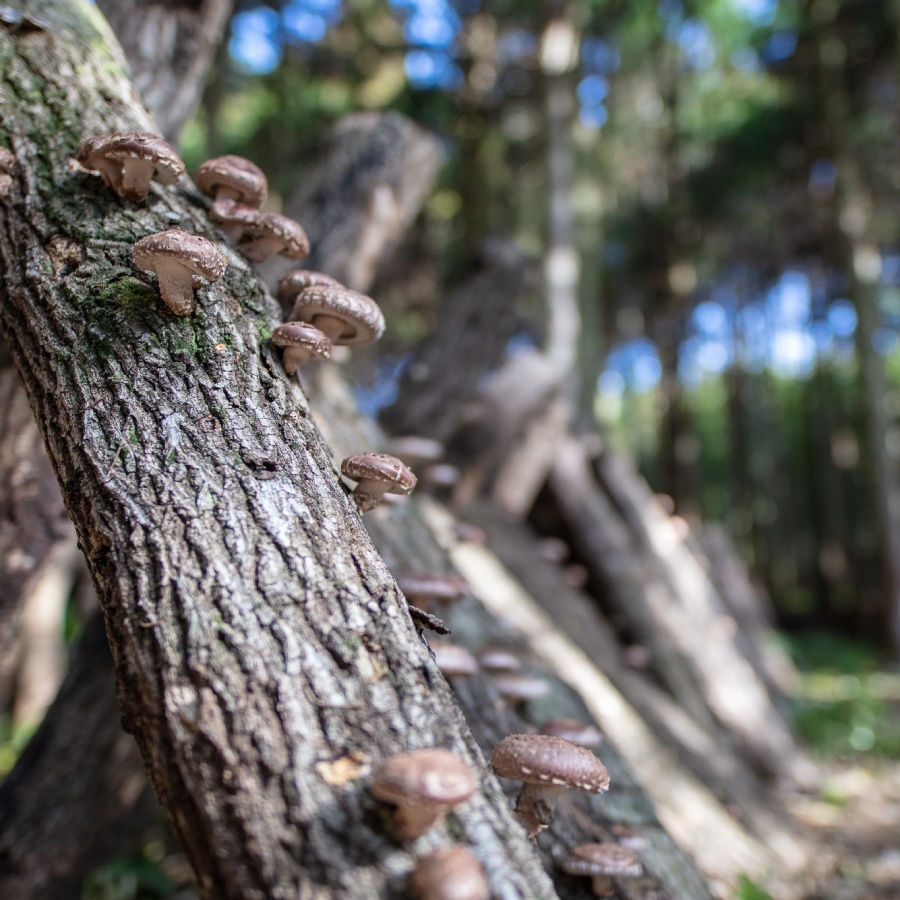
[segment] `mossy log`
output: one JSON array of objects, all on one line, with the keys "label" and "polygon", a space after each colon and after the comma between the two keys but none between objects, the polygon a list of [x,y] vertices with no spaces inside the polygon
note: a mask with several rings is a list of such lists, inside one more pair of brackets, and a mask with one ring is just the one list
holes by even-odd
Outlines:
[{"label": "mossy log", "polygon": [[[405,602],[366,534],[296,384],[289,382],[267,341],[277,308],[243,260],[223,247],[230,266],[221,281],[198,291],[197,311],[177,319],[160,302],[154,282],[131,263],[131,248],[139,237],[174,226],[216,239],[199,198],[189,187],[156,189],[140,208],[111,194],[96,176],[75,169],[70,160],[84,136],[126,128],[153,129],[123,71],[121,54],[97,10],[85,1],[25,3],[30,19],[0,26],[2,139],[20,163],[10,195],[0,210],[0,325],[22,376],[98,593],[114,657],[124,720],[135,735],[156,790],[197,875],[201,892],[207,898],[372,897],[401,894],[419,847],[401,847],[387,836],[379,806],[369,798],[367,773],[373,762],[396,751],[427,745],[445,746],[473,763],[483,788],[451,822],[454,839],[474,845],[498,896],[551,897],[554,891],[519,829],[406,611]],[[331,778],[335,760],[356,760],[348,778]],[[452,840],[446,830],[428,836],[428,846]]]}]

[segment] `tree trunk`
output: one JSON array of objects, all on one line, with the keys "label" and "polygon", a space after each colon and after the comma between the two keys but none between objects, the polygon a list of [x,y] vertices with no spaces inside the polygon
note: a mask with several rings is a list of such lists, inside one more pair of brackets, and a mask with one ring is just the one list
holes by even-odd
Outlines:
[{"label": "tree trunk", "polygon": [[174,142],[197,107],[212,60],[224,36],[236,0],[97,0],[97,4],[118,38],[129,62],[136,86],[165,136]]},{"label": "tree trunk", "polygon": [[[457,831],[475,846],[496,891],[547,898],[554,895],[405,612],[405,603],[370,543],[304,403],[264,339],[277,308],[239,257],[224,247],[230,268],[221,282],[199,291],[197,313],[177,320],[162,306],[150,278],[134,269],[130,257],[135,239],[172,225],[216,236],[204,214],[176,189],[153,190],[144,209],[114,198],[95,177],[74,171],[68,162],[85,134],[151,126],[120,69],[121,57],[97,12],[86,2],[29,4],[52,27],[0,32],[8,142],[20,163],[12,192],[0,213],[0,269],[4,291],[0,322],[23,377],[99,595],[115,659],[120,701],[167,814],[195,869],[203,897],[380,896],[399,892],[411,866],[410,855],[387,838],[364,777],[374,762],[397,751],[435,743],[453,750],[474,765],[484,787],[457,816]],[[350,780],[329,785],[329,765],[346,758],[356,761]]]},{"label": "tree trunk", "polygon": [[156,807],[142,772],[139,751],[133,739],[122,732],[113,681],[113,664],[99,613],[88,624],[58,698],[0,790],[0,896],[22,900],[47,896],[59,900],[79,900],[85,876],[136,837]]}]

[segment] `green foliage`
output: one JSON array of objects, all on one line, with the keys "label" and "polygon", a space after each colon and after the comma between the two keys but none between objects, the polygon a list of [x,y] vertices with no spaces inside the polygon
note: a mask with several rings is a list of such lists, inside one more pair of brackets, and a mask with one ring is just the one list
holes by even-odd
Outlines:
[{"label": "green foliage", "polygon": [[771,900],[771,895],[767,892],[748,876],[743,874],[739,876],[737,887],[735,890],[735,900]]},{"label": "green foliage", "polygon": [[167,897],[174,893],[175,886],[162,867],[160,859],[150,857],[145,853],[118,859],[105,865],[90,876],[85,883],[82,894],[83,900],[151,900]]}]

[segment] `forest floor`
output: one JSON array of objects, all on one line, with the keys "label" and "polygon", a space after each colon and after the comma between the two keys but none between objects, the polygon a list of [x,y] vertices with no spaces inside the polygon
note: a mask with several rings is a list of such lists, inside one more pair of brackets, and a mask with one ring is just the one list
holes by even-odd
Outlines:
[{"label": "forest floor", "polygon": [[813,838],[832,859],[831,873],[819,890],[805,896],[807,900],[900,900],[900,762],[892,760],[866,760],[865,764],[855,761],[822,764],[823,780],[818,797],[795,795],[786,800],[791,813],[810,831]]}]

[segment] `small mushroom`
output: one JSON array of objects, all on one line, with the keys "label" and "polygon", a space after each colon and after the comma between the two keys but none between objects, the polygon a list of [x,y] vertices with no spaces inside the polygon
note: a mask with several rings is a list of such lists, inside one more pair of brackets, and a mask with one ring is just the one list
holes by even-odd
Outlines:
[{"label": "small mushroom", "polygon": [[137,202],[143,201],[148,194],[151,181],[166,185],[174,185],[185,172],[184,164],[173,147],[163,139],[151,133],[135,131],[125,131],[114,134],[95,136],[84,141],[75,156],[76,161],[86,169],[99,172],[105,184],[113,189],[118,195]]},{"label": "small mushroom", "polygon": [[327,335],[333,344],[354,345],[372,342],[380,337],[384,330],[384,320],[380,308],[370,297],[346,288],[329,285],[318,284],[306,288],[297,295],[290,319],[312,323]]},{"label": "small mushroom", "polygon": [[293,260],[302,259],[310,253],[310,244],[305,231],[301,225],[288,217],[278,214],[271,213],[260,215],[246,230],[248,236],[238,244],[238,249],[252,262],[258,264],[264,262],[270,257],[277,254]]},{"label": "small mushroom", "polygon": [[477,786],[475,776],[469,765],[449,751],[441,749],[425,749],[396,754],[384,760],[375,767],[371,789],[374,797],[396,807],[393,822],[394,831],[401,840],[410,841],[422,835],[443,819],[450,810],[466,802],[473,794]]},{"label": "small mushroom", "polygon": [[226,260],[213,243],[202,237],[173,229],[144,237],[135,244],[132,255],[135,265],[142,270],[157,273],[160,291],[164,301],[176,315],[190,315],[194,308],[193,279],[198,276],[214,281],[223,275],[227,267]]},{"label": "small mushroom", "polygon": [[336,279],[323,273],[304,269],[297,269],[288,273],[277,282],[276,289],[276,295],[284,310],[288,311],[292,309],[298,295],[307,288],[316,285],[328,285],[340,288],[345,287]]},{"label": "small mushroom", "polygon": [[490,675],[520,672],[523,665],[519,656],[513,651],[498,645],[485,645],[475,653],[482,668]]},{"label": "small mushroom", "polygon": [[261,169],[250,161],[242,157],[233,155],[225,155],[204,162],[198,169],[196,183],[199,190],[216,201],[227,199],[259,209],[267,197],[267,180]]},{"label": "small mushroom", "polygon": [[297,369],[313,357],[320,359],[329,359],[331,355],[331,343],[323,333],[313,326],[306,323],[296,322],[289,322],[275,328],[272,333],[273,345],[284,348],[283,363],[286,373],[292,375],[296,373]]},{"label": "small mushroom", "polygon": [[477,857],[467,848],[457,845],[434,851],[421,858],[413,871],[412,882],[416,896],[422,900],[488,900],[491,892],[483,869]]},{"label": "small mushroom", "polygon": [[442,574],[412,574],[398,578],[398,585],[406,598],[415,605],[428,610],[434,601],[451,604],[469,595],[470,591],[468,583],[461,576]]},{"label": "small mushroom", "polygon": [[497,673],[491,677],[492,683],[508,706],[514,707],[526,701],[538,699],[548,696],[551,692],[550,685],[546,680],[520,673]]},{"label": "small mushroom", "polygon": [[558,718],[545,722],[539,729],[539,733],[560,737],[584,747],[594,747],[601,743],[602,737],[600,733],[593,725],[571,718]]},{"label": "small mushroom", "polygon": [[0,200],[5,199],[9,192],[12,185],[12,174],[15,170],[17,163],[16,158],[12,152],[5,148],[0,147]]},{"label": "small mushroom", "polygon": [[523,781],[523,786],[517,798],[515,812],[525,826],[529,836],[534,836],[553,821],[555,803],[565,790],[572,789],[587,793],[599,793],[608,789],[609,776],[603,763],[589,750],[558,737],[541,735],[517,734],[508,736],[495,747],[491,757],[492,769],[500,777]]},{"label": "small mushroom", "polygon": [[478,667],[476,659],[466,648],[452,642],[438,639],[434,639],[429,642],[436,663],[440,671],[446,678],[457,677],[466,677],[477,671]]},{"label": "small mushroom", "polygon": [[240,203],[234,200],[224,198],[213,203],[208,213],[210,220],[217,224],[230,243],[237,244],[245,235],[259,220],[261,215],[257,209],[252,206]]},{"label": "small mushroom", "polygon": [[642,865],[635,855],[630,849],[615,843],[596,843],[581,845],[573,849],[563,863],[563,868],[568,874],[592,877],[592,889],[595,896],[599,897],[612,896],[615,892],[615,887],[611,876],[630,878],[638,878],[642,873]]},{"label": "small mushroom", "polygon": [[352,496],[361,514],[377,507],[385,493],[408,494],[416,487],[416,476],[397,459],[386,454],[374,453],[363,453],[343,460],[341,466],[342,475],[358,482]]}]

